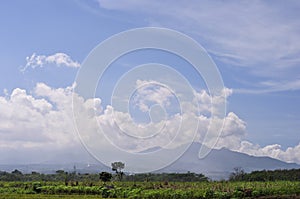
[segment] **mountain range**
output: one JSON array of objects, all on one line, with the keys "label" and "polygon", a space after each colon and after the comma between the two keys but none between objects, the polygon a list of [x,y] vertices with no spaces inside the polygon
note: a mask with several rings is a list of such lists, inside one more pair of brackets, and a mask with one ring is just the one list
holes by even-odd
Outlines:
[{"label": "mountain range", "polygon": [[[201,144],[199,143],[192,143],[185,153],[172,164],[155,172],[189,172],[202,173],[214,180],[227,179],[234,168],[238,167],[242,168],[246,172],[250,172],[256,170],[266,170],[285,169],[300,168],[300,165],[293,163],[288,163],[269,157],[257,157],[229,150],[224,148],[220,149],[213,149],[205,158],[201,159],[198,158],[198,154]],[[72,162],[68,153],[64,155],[61,155],[56,158],[43,163],[33,164],[0,164],[0,171],[10,171],[17,169],[26,173],[33,171],[44,173],[54,173],[56,170],[75,171],[79,173],[97,173],[101,171],[111,171],[111,169],[103,164],[93,160],[88,162],[84,161],[79,161],[81,157],[72,157]],[[160,149],[156,147],[154,148],[143,151],[143,153],[157,150]],[[62,159],[64,163],[59,163]],[[79,156],[84,154],[78,154]]]},{"label": "mountain range", "polygon": [[238,167],[242,168],[246,172],[250,172],[256,170],[266,170],[285,169],[300,168],[300,165],[293,163],[287,163],[273,158],[267,157],[260,157],[252,156],[242,153],[232,151],[225,148],[219,149],[214,149],[203,159],[199,159],[197,155],[201,146],[201,143],[192,143],[186,152],[175,162],[169,166],[161,170],[160,172],[184,172],[188,171],[198,173],[202,173],[211,178],[216,180],[228,178],[230,174],[234,168]]}]

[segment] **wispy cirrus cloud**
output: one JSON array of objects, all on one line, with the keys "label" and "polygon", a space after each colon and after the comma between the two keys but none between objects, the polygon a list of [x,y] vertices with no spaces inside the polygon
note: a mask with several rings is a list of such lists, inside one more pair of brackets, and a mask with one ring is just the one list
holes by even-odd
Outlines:
[{"label": "wispy cirrus cloud", "polygon": [[278,92],[287,91],[291,91],[300,90],[300,79],[294,79],[296,80],[282,81],[272,81],[274,80],[260,82],[257,86],[258,86],[258,89],[234,89],[235,94],[236,93],[253,94],[260,94]]},{"label": "wispy cirrus cloud", "polygon": [[29,68],[33,68],[32,69],[39,67],[43,67],[46,65],[52,64],[58,66],[63,66],[67,67],[76,68],[80,67],[80,63],[76,61],[72,60],[70,56],[64,53],[56,53],[52,55],[38,55],[35,53],[34,53],[30,56],[26,57],[26,64],[21,70],[21,72],[23,72]]},{"label": "wispy cirrus cloud", "polygon": [[300,23],[293,15],[291,8],[295,9],[300,7],[299,1],[289,1],[289,4],[281,2],[277,2],[253,1],[249,2],[225,1],[192,1],[188,3],[184,1],[163,1],[136,1],[128,0],[121,4],[114,0],[98,0],[101,7],[108,9],[112,9],[139,13],[143,12],[153,20],[158,22],[164,26],[171,27],[181,30],[190,34],[195,34],[199,36],[201,41],[209,51],[224,60],[237,65],[246,66],[250,66],[257,63],[263,63],[270,64],[276,68],[289,67],[299,63],[300,61],[298,56],[300,52],[299,41],[299,35],[300,31],[299,27]]},{"label": "wispy cirrus cloud", "polygon": [[[279,86],[281,81],[289,84],[298,78],[300,61],[299,57],[300,53],[300,27],[299,14],[300,2],[291,0],[287,2],[277,1],[267,2],[269,1],[208,1],[204,0],[187,2],[182,0],[174,2],[172,1],[137,1],[129,0],[125,1],[121,4],[114,0],[98,0],[100,7],[111,10],[119,10],[129,14],[138,14],[148,22],[148,26],[154,24],[175,29],[191,35],[199,41],[209,52],[216,59],[229,65],[238,67],[252,77],[257,77],[264,78],[270,81],[278,82]],[[266,89],[275,92],[283,89],[282,87],[272,88],[267,87]]]}]

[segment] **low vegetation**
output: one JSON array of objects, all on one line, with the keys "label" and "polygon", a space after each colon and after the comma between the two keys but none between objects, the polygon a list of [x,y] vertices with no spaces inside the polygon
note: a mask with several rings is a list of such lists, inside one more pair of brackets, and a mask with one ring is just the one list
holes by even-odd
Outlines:
[{"label": "low vegetation", "polygon": [[300,169],[269,171],[257,171],[247,174],[241,168],[236,168],[228,181],[224,181],[212,182],[202,174],[188,173],[137,174],[133,175],[126,175],[122,172],[123,166],[119,164],[118,167],[114,167],[115,174],[104,172],[97,174],[79,174],[75,172],[70,173],[60,170],[53,174],[41,174],[34,172],[30,174],[24,174],[16,169],[12,173],[4,172],[0,172],[0,198],[99,198],[144,198],[152,199],[165,198],[183,199],[220,198],[220,199],[233,198],[300,198],[300,182],[299,177]]},{"label": "low vegetation", "polygon": [[254,171],[250,173],[245,173],[242,168],[235,168],[233,173],[230,176],[230,180],[233,181],[279,181],[277,180],[286,181],[300,181],[300,169],[280,170],[269,171],[269,170],[258,171]]},{"label": "low vegetation", "polygon": [[0,196],[18,195],[20,196],[37,195],[41,198],[47,195],[57,196],[60,195],[65,196],[67,195],[75,198],[79,195],[86,196],[95,196],[103,198],[147,198],[151,199],[160,198],[182,198],[186,199],[201,198],[246,198],[244,197],[253,198],[271,196],[287,196],[300,197],[300,182],[281,181],[273,182],[229,182],[226,181],[222,182],[111,182],[107,183],[101,182],[94,182],[94,184],[90,186],[80,182],[78,185],[66,185],[62,182],[0,182]]}]

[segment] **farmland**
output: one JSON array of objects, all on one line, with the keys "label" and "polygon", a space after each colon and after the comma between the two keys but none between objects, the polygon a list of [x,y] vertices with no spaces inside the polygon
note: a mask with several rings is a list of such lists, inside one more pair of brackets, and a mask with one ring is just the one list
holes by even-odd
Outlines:
[{"label": "farmland", "polygon": [[189,173],[150,173],[127,175],[123,174],[120,170],[116,170],[114,174],[103,172],[96,174],[82,174],[74,172],[66,172],[62,170],[58,170],[55,174],[43,174],[35,172],[28,174],[24,174],[16,169],[10,173],[6,172],[0,172],[0,198],[92,198],[136,198],[157,199],[161,198],[188,199],[203,199],[214,198],[218,199],[241,198],[300,198],[300,169],[267,171],[255,171],[250,173],[246,173],[241,169],[235,169],[228,181],[210,181],[205,175],[188,172]]},{"label": "farmland", "polygon": [[253,182],[230,182],[226,181],[218,182],[105,182],[94,182],[89,185],[80,182],[77,184],[67,185],[63,182],[18,182],[0,182],[0,198],[147,198],[151,199],[160,198],[240,198],[270,198],[274,197],[287,198],[300,198],[300,181],[295,181]]}]

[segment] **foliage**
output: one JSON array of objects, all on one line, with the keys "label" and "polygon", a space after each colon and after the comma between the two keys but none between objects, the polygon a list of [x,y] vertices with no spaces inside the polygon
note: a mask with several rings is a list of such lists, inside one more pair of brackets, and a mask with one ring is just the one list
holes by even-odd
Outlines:
[{"label": "foliage", "polygon": [[235,171],[231,173],[229,179],[232,181],[239,181],[243,180],[245,174],[244,170],[240,167],[235,167],[234,170]]},{"label": "foliage", "polygon": [[[55,182],[53,181],[61,182],[61,181],[65,182],[65,185],[73,185],[79,182],[82,182],[87,185],[93,184],[99,180],[106,181],[110,181],[112,177],[112,174],[107,172],[102,172],[98,174],[83,174],[71,172],[71,173],[62,170],[58,170],[53,174],[42,174],[34,172],[27,174],[20,174],[4,172],[0,172],[0,181],[21,181],[25,182],[32,181],[48,181]],[[202,174],[197,174],[189,172],[187,173],[147,173],[128,175],[123,174],[122,178],[123,177],[125,181],[136,181],[140,182],[149,181],[159,181],[166,182],[164,181],[175,182],[189,182],[208,181],[208,178]],[[116,175],[117,179],[119,177]]]},{"label": "foliage", "polygon": [[107,182],[111,180],[112,176],[112,174],[107,172],[101,172],[99,175],[100,180],[104,181],[102,182]]},{"label": "foliage", "polygon": [[205,175],[201,174],[191,173],[193,172],[189,172],[185,173],[145,173],[130,175],[125,176],[124,179],[126,181],[136,181],[141,182],[146,181],[157,181],[176,182],[191,182],[208,181],[208,179]]},{"label": "foliage", "polygon": [[250,173],[246,173],[240,168],[235,168],[234,172],[231,174],[230,179],[232,181],[276,181],[280,180],[283,181],[300,181],[300,169],[280,170],[274,170],[272,171],[268,170],[258,171],[254,171]]},{"label": "foliage", "polygon": [[115,171],[117,176],[120,182],[122,179],[124,174],[122,170],[125,168],[125,163],[119,162],[113,162],[112,164],[111,162],[112,170],[113,171]]},{"label": "foliage", "polygon": [[[73,172],[69,173],[59,169],[55,174],[42,174],[35,172],[28,174],[24,174],[16,170],[10,173],[6,172],[0,172],[0,198],[51,198],[50,196],[62,198],[80,198],[77,196],[96,198],[144,198],[152,199],[165,198],[194,199],[218,198],[222,199],[233,198],[256,198],[263,197],[286,198],[291,197],[296,198],[300,198],[300,191],[299,170],[256,171],[249,174],[245,173],[242,169],[238,168],[233,175],[235,178],[230,181],[210,182],[203,174],[185,173],[138,174],[125,176],[124,181],[104,182],[106,180],[99,181],[99,176],[104,176],[111,177],[112,174],[104,172],[97,174],[82,174]],[[289,175],[291,180],[278,181],[274,179],[285,178]],[[253,179],[264,179],[260,181],[253,181]],[[273,181],[266,181],[269,179]],[[248,181],[244,180],[251,179]]]},{"label": "foliage", "polygon": [[218,198],[222,199],[231,198],[251,198],[271,196],[275,196],[279,198],[290,196],[295,198],[300,196],[300,182],[283,181],[271,182],[231,182],[225,181],[223,182],[172,182],[168,183],[160,182],[110,182],[106,183],[98,182],[93,182],[96,185],[88,186],[81,183],[77,186],[65,186],[63,182],[0,182],[0,196],[6,195],[38,195],[38,198],[42,198],[46,195],[58,195],[62,196],[67,195],[71,198],[76,197],[79,195],[86,196],[98,196],[104,198],[144,198],[148,199],[165,198],[191,199],[202,198]]}]

